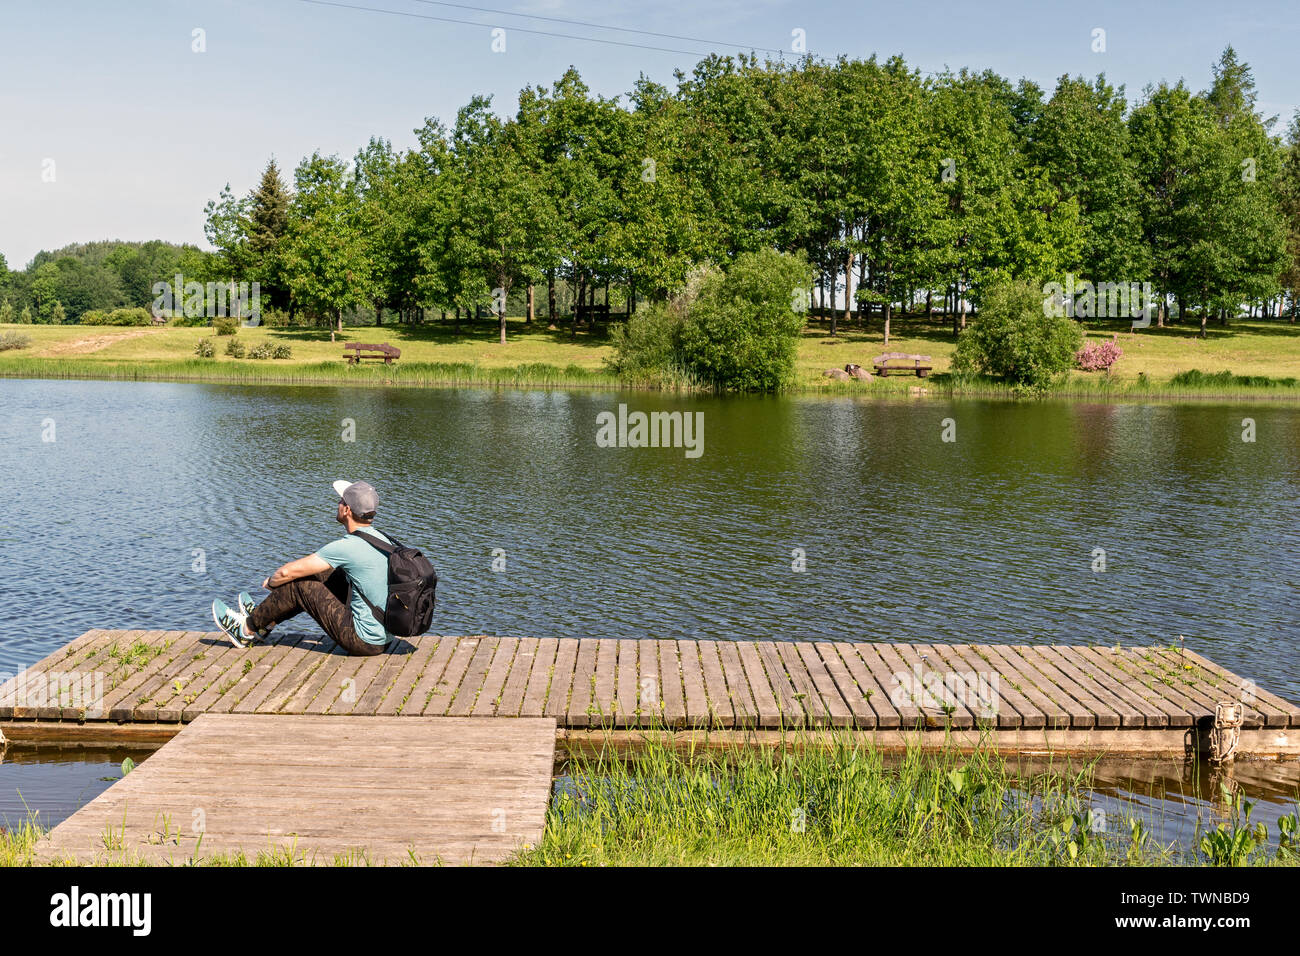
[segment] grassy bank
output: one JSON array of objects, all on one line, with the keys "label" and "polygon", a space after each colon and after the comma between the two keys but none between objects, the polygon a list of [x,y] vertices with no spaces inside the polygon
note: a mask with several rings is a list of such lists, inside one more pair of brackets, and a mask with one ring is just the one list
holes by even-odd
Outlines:
[{"label": "grassy bank", "polygon": [[[460,386],[622,387],[603,367],[612,350],[605,330],[571,332],[511,319],[507,345],[501,346],[487,323],[463,324],[459,332],[439,322],[421,326],[350,327],[332,344],[327,331],[312,328],[240,330],[236,338],[249,349],[263,343],[290,345],[292,357],[286,360],[234,359],[223,354],[227,339],[218,337],[216,358],[196,359],[193,348],[211,329],[56,326],[4,326],[0,329],[29,336],[28,347],[0,352],[0,376],[280,384]],[[1094,323],[1088,330],[1089,341],[1102,341],[1117,333],[1124,354],[1110,374],[1073,372],[1052,391],[1059,396],[1094,399],[1269,398],[1300,400],[1300,327],[1283,322],[1244,321],[1210,328],[1207,340],[1198,338],[1192,325],[1134,331],[1119,321]],[[946,323],[915,318],[895,320],[889,350],[930,355],[934,371],[928,380],[899,375],[864,383],[826,379],[822,372],[851,362],[867,367],[883,349],[880,328],[843,327],[831,337],[824,321],[811,323],[801,339],[796,366],[796,392],[907,396],[919,387],[939,396],[1006,397],[1014,392],[999,382],[956,379],[948,374],[955,343]],[[403,350],[401,360],[391,367],[376,362],[349,368],[342,359],[343,341],[390,342]]]}]

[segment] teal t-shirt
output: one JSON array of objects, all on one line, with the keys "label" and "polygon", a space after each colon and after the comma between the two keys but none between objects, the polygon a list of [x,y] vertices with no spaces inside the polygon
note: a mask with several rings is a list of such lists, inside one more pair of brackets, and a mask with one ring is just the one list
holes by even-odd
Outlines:
[{"label": "teal t-shirt", "polygon": [[[352,585],[350,606],[355,630],[360,639],[371,644],[384,645],[393,637],[377,621],[361,596],[362,592],[377,608],[384,609],[388,598],[388,557],[362,538],[349,534],[322,547],[315,555],[336,569],[343,569]],[[372,528],[363,528],[363,532],[374,536],[387,543],[392,543],[386,535]]]}]

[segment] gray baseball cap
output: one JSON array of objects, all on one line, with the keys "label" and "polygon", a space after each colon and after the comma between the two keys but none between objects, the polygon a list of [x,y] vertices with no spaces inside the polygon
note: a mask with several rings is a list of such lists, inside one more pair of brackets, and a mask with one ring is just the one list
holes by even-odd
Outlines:
[{"label": "gray baseball cap", "polygon": [[377,511],[379,503],[379,497],[375,489],[368,483],[364,481],[350,482],[340,480],[333,482],[333,487],[336,493],[354,514],[367,514]]}]

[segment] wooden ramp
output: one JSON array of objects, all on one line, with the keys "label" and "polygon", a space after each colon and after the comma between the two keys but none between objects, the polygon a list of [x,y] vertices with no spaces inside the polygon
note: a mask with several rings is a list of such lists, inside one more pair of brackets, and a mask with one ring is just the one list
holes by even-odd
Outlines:
[{"label": "wooden ramp", "polygon": [[436,864],[489,863],[504,860],[522,844],[535,844],[541,839],[550,795],[555,742],[555,721],[543,718],[505,722],[479,718],[370,718],[210,714],[198,717],[165,746],[51,832],[37,853],[45,861],[71,857],[86,863],[121,859],[174,864],[242,853],[250,863],[261,853],[289,854],[302,863]]},{"label": "wooden ramp", "polygon": [[117,739],[167,737],[200,715],[234,714],[387,717],[550,717],[568,737],[597,731],[646,729],[775,734],[791,729],[843,728],[866,732],[890,747],[915,734],[942,741],[955,733],[1014,749],[1043,748],[1180,752],[1190,730],[1206,731],[1219,701],[1242,701],[1245,719],[1240,752],[1300,754],[1300,707],[1190,651],[1161,647],[755,641],[578,639],[426,636],[395,641],[382,655],[350,658],[323,635],[278,630],[270,643],[239,650],[213,632],[90,631],[0,687],[0,731],[18,739],[100,735]]}]

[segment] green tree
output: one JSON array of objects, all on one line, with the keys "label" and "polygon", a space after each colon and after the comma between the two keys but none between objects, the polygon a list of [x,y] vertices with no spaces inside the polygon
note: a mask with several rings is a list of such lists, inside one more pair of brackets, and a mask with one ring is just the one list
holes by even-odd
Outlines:
[{"label": "green tree", "polygon": [[335,331],[342,331],[342,311],[360,306],[372,297],[371,269],[357,195],[348,166],[336,156],[313,155],[301,162],[295,171],[295,194],[291,209],[290,226],[285,238],[283,260],[290,288],[295,298],[320,315],[332,317],[331,340]]},{"label": "green tree", "polygon": [[285,286],[280,246],[289,229],[291,195],[284,182],[276,162],[273,157],[268,162],[258,185],[248,197],[243,210],[247,218],[241,225],[245,232],[249,262],[250,277],[259,282],[262,293],[273,308],[286,308],[288,304],[288,290]]}]

